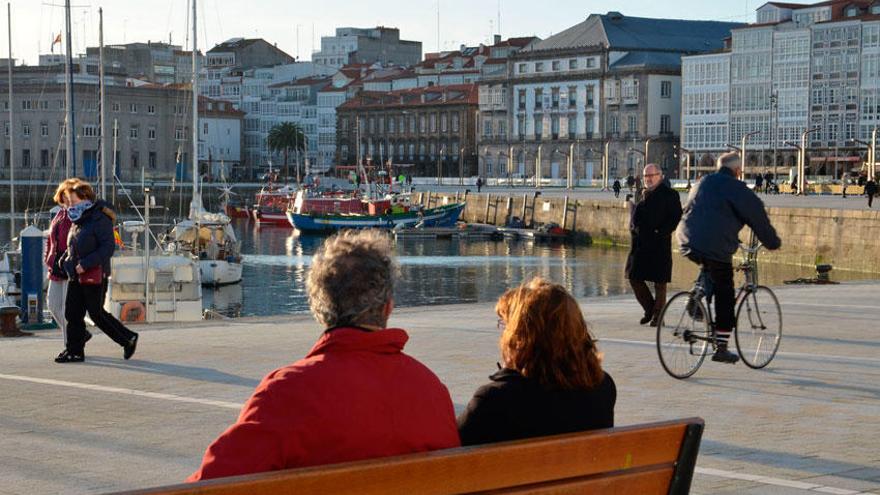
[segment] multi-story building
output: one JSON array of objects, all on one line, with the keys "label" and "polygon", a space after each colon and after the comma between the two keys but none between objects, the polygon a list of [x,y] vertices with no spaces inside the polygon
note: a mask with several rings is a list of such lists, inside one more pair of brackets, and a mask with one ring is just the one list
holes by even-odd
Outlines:
[{"label": "multi-story building", "polygon": [[477,84],[423,87],[389,92],[376,92],[362,91],[350,100],[338,107],[337,147],[340,164],[355,165],[359,156],[364,164],[399,167],[395,171],[420,176],[469,177],[477,173],[476,140],[476,116],[478,109]]},{"label": "multi-story building", "polygon": [[212,178],[218,180],[222,178],[235,180],[246,178],[246,173],[242,166],[242,146],[243,138],[242,127],[244,116],[244,112],[235,109],[231,103],[200,97],[199,102],[199,159],[201,168]]},{"label": "multi-story building", "polygon": [[810,175],[838,176],[860,163],[861,157],[856,139],[867,140],[879,121],[880,108],[880,1],[833,0],[814,4],[767,3],[758,8],[756,24],[733,29],[730,46],[721,53],[683,57],[683,146],[695,153],[702,170],[708,171],[718,155],[748,136],[746,170],[754,173],[767,171],[771,168],[787,173],[796,163],[796,150],[786,143],[799,144],[803,132],[814,128],[807,139]]},{"label": "multi-story building", "polygon": [[[191,94],[187,87],[150,84],[136,87],[109,83],[106,87],[108,143],[108,160],[115,164],[116,175],[122,180],[139,180],[143,172],[146,177],[188,179],[191,168]],[[40,180],[60,180],[67,169],[65,134],[66,109],[64,84],[51,79],[42,81],[32,78],[27,82],[15,83],[12,126],[5,124],[3,147],[3,166],[0,177],[8,177],[10,166],[14,166],[18,178]],[[235,129],[240,126],[241,115],[226,107],[227,103],[204,100],[205,116],[201,141],[207,155],[201,165],[203,173],[210,173],[217,161],[222,161],[230,176],[238,172],[234,167],[241,162],[236,156],[236,147],[240,146],[241,136]],[[76,161],[70,167],[75,175],[92,179],[97,178],[100,146],[99,98],[97,85],[74,83],[76,145]],[[3,84],[2,108],[8,109],[7,90]],[[14,134],[15,157],[10,155],[9,135]]]},{"label": "multi-story building", "polygon": [[[530,44],[510,56],[506,63],[506,78],[492,75],[484,80],[486,101],[480,115],[480,173],[489,177],[534,177],[539,168],[542,178],[561,179],[568,173],[565,166],[569,154],[574,153],[572,180],[590,181],[602,174],[602,157],[607,145],[610,176],[618,176],[634,172],[646,162],[654,162],[670,172],[676,165],[674,146],[678,144],[680,109],[680,56],[720,49],[724,39],[737,24],[705,21],[688,21],[627,17],[617,11],[603,15],[593,14],[584,21],[547,39]],[[644,157],[646,141],[650,141],[648,156]]]},{"label": "multi-story building", "polygon": [[422,51],[422,42],[401,40],[399,29],[379,26],[374,28],[356,28],[348,27],[336,29],[335,36],[325,36],[321,38],[321,51],[314,53],[311,58],[315,63],[332,67],[338,69],[351,64],[369,64],[378,63],[385,66],[393,65],[404,66],[416,65],[421,59]]},{"label": "multi-story building", "polygon": [[[183,50],[181,46],[168,43],[147,41],[147,43],[132,43],[117,45],[108,45],[104,47],[105,68],[111,67],[125,73],[131,77],[161,84],[190,83],[192,75],[192,52]],[[88,47],[85,52],[88,62],[97,66],[99,62],[99,47]],[[41,55],[40,64],[57,63],[58,57]],[[63,57],[60,63],[64,64]]]}]

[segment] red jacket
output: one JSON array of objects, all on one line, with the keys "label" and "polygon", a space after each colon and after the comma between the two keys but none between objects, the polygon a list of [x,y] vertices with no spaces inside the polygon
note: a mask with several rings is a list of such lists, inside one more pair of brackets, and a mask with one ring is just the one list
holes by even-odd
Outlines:
[{"label": "red jacket", "polygon": [[68,236],[72,223],[67,214],[67,209],[61,208],[52,220],[50,226],[46,252],[44,263],[49,269],[49,276],[50,280],[56,281],[65,280],[62,278],[52,274],[52,268],[55,257],[61,255],[66,251]]},{"label": "red jacket", "polygon": [[455,447],[460,446],[453,406],[447,389],[428,368],[402,351],[409,337],[402,329],[387,329],[373,332],[352,328],[340,328],[325,333],[304,359],[276,370],[266,376],[243,408],[237,421],[208,447],[199,470],[186,480],[192,481],[291,468],[335,463]]}]

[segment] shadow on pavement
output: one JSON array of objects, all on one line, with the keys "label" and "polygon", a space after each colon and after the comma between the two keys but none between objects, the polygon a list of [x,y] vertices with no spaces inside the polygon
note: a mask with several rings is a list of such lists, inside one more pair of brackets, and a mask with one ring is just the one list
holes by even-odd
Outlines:
[{"label": "shadow on pavement", "polygon": [[90,357],[83,365],[90,366],[105,367],[138,372],[223,384],[236,385],[250,388],[254,388],[260,383],[260,379],[253,379],[220,371],[213,368],[190,366],[133,359],[129,361],[122,361],[114,358]]}]

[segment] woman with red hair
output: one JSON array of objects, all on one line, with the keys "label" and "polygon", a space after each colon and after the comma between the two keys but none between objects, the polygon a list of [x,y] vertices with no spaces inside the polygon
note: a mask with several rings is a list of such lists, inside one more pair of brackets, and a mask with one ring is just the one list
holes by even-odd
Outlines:
[{"label": "woman with red hair", "polygon": [[503,294],[495,307],[499,318],[499,328],[503,328],[500,344],[503,368],[490,377],[491,382],[479,388],[458,421],[462,445],[471,445],[612,427],[617,390],[612,379],[601,367],[601,356],[576,301],[563,287],[540,278],[536,278]]}]

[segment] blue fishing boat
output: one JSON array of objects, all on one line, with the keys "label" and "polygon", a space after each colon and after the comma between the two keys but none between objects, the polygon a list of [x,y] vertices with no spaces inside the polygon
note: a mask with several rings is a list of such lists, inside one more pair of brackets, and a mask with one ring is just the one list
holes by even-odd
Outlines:
[{"label": "blue fishing boat", "polygon": [[288,210],[287,216],[291,225],[303,232],[328,232],[343,229],[354,229],[375,228],[388,229],[414,227],[418,224],[428,227],[450,227],[455,225],[465,207],[465,203],[454,203],[438,207],[398,212],[389,209],[382,214],[354,213],[297,213],[293,210]]}]

